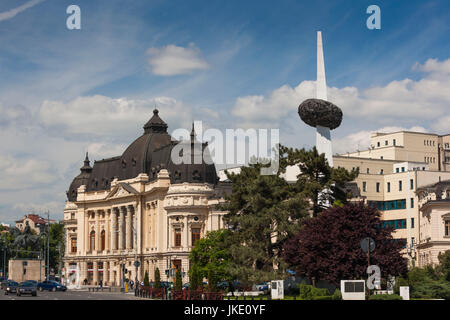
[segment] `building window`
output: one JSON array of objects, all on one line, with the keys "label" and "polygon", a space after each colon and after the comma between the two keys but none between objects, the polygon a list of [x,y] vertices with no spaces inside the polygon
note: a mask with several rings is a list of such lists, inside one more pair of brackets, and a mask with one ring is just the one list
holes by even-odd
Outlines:
[{"label": "building window", "polygon": [[90,251],[96,250],[95,249],[95,231],[91,231],[90,236]]},{"label": "building window", "polygon": [[402,182],[400,179],[399,184],[399,191],[402,191]]},{"label": "building window", "polygon": [[377,142],[377,147],[380,147],[380,142]]},{"label": "building window", "polygon": [[363,181],[363,192],[366,192],[366,183],[367,182]]},{"label": "building window", "polygon": [[379,158],[382,160],[385,158],[382,156]]},{"label": "building window", "polygon": [[450,236],[450,220],[445,220],[445,236]]},{"label": "building window", "polygon": [[380,184],[378,181],[376,184],[376,192],[380,192]]},{"label": "building window", "polygon": [[396,139],[393,139],[393,145],[396,146]]},{"label": "building window", "polygon": [[370,169],[368,167],[366,171],[367,173],[368,175],[370,173]]},{"label": "building window", "polygon": [[413,190],[414,188],[414,180],[412,179],[410,179],[410,189]]},{"label": "building window", "polygon": [[383,176],[384,171],[382,168],[380,171],[381,176],[382,174]]},{"label": "building window", "polygon": [[101,241],[100,246],[101,246],[100,250],[103,251],[105,250],[105,230],[102,230],[101,235]]},{"label": "building window", "polygon": [[385,143],[386,147],[388,145],[388,141],[386,139]]},{"label": "building window", "polygon": [[411,228],[414,228],[414,218],[411,218]]},{"label": "building window", "polygon": [[181,247],[181,229],[175,229],[174,234],[174,243],[175,247]]},{"label": "building window", "polygon": [[75,213],[71,213],[71,218],[72,220],[75,219]]},{"label": "building window", "polygon": [[402,170],[400,171],[405,172],[405,167],[402,167]]},{"label": "building window", "polygon": [[390,192],[390,186],[391,186],[389,181],[387,184],[387,192]]},{"label": "building window", "polygon": [[200,238],[200,228],[193,228],[192,231],[192,246],[194,246],[197,240],[198,241]]},{"label": "building window", "polygon": [[75,237],[73,238],[71,238],[71,253],[76,253],[77,251],[77,238]]},{"label": "building window", "polygon": [[414,198],[410,198],[410,202],[411,208],[414,208]]},{"label": "building window", "polygon": [[397,167],[396,169],[396,173],[399,173],[399,168]]}]

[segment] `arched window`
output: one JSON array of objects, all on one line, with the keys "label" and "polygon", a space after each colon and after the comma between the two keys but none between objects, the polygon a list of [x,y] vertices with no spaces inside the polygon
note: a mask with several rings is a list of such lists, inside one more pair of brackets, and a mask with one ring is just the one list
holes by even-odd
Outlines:
[{"label": "arched window", "polygon": [[91,231],[90,236],[90,251],[96,250],[95,249],[95,231]]},{"label": "arched window", "polygon": [[101,238],[100,251],[104,251],[105,249],[105,230],[102,230],[101,234]]}]

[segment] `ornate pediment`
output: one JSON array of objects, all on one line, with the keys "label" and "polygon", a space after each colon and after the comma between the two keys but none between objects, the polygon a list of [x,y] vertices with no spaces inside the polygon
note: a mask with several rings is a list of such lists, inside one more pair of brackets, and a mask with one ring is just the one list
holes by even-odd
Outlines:
[{"label": "ornate pediment", "polygon": [[127,183],[118,183],[117,185],[113,187],[106,197],[106,199],[115,198],[125,197],[138,194],[138,191],[137,191]]}]

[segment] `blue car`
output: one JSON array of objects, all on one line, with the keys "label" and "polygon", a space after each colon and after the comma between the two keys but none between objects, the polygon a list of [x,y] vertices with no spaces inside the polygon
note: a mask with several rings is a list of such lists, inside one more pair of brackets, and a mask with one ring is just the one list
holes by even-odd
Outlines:
[{"label": "blue car", "polygon": [[67,287],[58,282],[50,280],[46,281],[44,281],[37,284],[37,289],[40,291],[46,290],[55,292],[56,291],[66,291],[67,289]]}]

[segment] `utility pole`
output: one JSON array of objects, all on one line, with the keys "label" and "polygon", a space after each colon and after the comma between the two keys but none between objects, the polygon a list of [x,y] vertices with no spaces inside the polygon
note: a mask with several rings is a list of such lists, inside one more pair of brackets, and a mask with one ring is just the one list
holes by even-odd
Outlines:
[{"label": "utility pole", "polygon": [[49,246],[50,230],[49,217],[49,212],[47,209],[47,270],[46,279],[48,282],[49,278],[49,257],[50,253]]},{"label": "utility pole", "polygon": [[59,271],[58,273],[59,281],[61,284],[61,267],[62,263],[61,248],[61,243],[60,241],[58,245],[59,261]]}]

